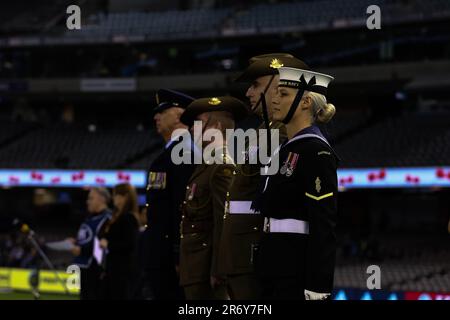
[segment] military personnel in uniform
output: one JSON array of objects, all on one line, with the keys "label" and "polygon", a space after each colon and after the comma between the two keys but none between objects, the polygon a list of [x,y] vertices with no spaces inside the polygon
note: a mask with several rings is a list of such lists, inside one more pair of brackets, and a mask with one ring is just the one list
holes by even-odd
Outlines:
[{"label": "military personnel in uniform", "polygon": [[320,123],[327,123],[335,114],[335,107],[326,100],[327,86],[334,77],[302,69],[282,67],[278,69],[280,75],[278,93],[272,101],[274,111],[273,118],[286,124],[288,139],[273,157],[271,161],[279,161],[280,165],[277,173],[266,178],[261,201],[257,208],[265,218],[264,232],[261,241],[256,269],[262,280],[263,298],[272,299],[308,299],[319,300],[326,299],[330,296],[333,286],[336,244],[335,228],[337,217],[337,156],[316,125]]},{"label": "military personnel in uniform", "polygon": [[[226,148],[225,129],[234,129],[235,122],[246,117],[248,111],[245,105],[238,99],[229,96],[223,97],[205,98],[196,100],[190,105],[180,119],[186,124],[192,126],[194,120],[201,120],[203,132],[210,129],[217,129],[222,134],[214,138],[212,142],[203,144],[204,152],[203,158],[204,162],[198,165],[189,180],[183,204],[182,222],[180,226],[181,232],[180,261],[180,282],[183,287],[187,299],[226,299],[226,289],[223,283],[224,279],[218,272],[219,245],[224,211],[225,195],[229,185],[234,167],[233,161]],[[213,150],[208,155],[207,150]]]},{"label": "military personnel in uniform", "polygon": [[[160,89],[156,96],[158,105],[155,109],[154,119],[158,133],[162,136],[166,144],[162,152],[152,163],[148,173],[147,198],[147,228],[144,232],[143,247],[141,251],[144,255],[141,260],[144,264],[144,289],[143,295],[145,299],[182,299],[183,295],[177,275],[179,252],[179,225],[181,217],[180,206],[183,199],[186,184],[194,169],[194,164],[174,164],[171,158],[172,149],[179,144],[190,140],[171,136],[175,129],[185,129],[188,134],[187,126],[180,122],[180,117],[186,107],[195,99],[182,93],[171,90]],[[192,150],[189,145],[186,150]]]},{"label": "military personnel in uniform", "polygon": [[[251,208],[251,204],[256,195],[260,180],[260,164],[249,164],[248,160],[246,164],[237,164],[233,174],[233,178],[227,193],[226,204],[221,242],[220,271],[227,276],[228,293],[232,299],[239,300],[259,299],[261,292],[261,288],[258,280],[254,272],[254,262],[263,228],[263,217],[256,211]],[[279,129],[280,143],[286,139],[285,125],[279,121],[272,121],[272,113],[271,102],[278,85],[278,69],[282,66],[289,66],[306,69],[308,68],[303,62],[288,54],[274,53],[254,57],[250,59],[248,68],[238,77],[236,81],[251,83],[245,95],[249,98],[253,113],[263,120],[263,98],[267,104],[267,114],[269,122],[269,129]],[[249,144],[258,146],[258,142],[246,144],[246,160],[251,157],[250,153],[257,154],[257,148],[249,148]],[[266,124],[262,123],[257,129],[266,128]],[[259,141],[259,143],[266,143],[266,141]]]}]

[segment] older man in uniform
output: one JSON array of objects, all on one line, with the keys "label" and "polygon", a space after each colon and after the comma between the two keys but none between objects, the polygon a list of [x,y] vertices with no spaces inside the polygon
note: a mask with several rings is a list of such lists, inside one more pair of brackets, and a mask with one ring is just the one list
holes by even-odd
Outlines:
[{"label": "older man in uniform", "polygon": [[244,103],[232,96],[197,99],[190,105],[180,119],[187,125],[192,126],[194,120],[200,120],[202,124],[202,134],[208,134],[207,130],[216,129],[218,134],[214,138],[212,142],[203,143],[204,150],[203,163],[197,166],[186,188],[186,195],[183,204],[183,213],[181,226],[180,267],[180,282],[183,287],[187,299],[201,299],[205,300],[226,298],[226,290],[223,284],[223,279],[218,270],[219,245],[224,211],[225,195],[229,185],[234,167],[233,161],[227,152],[225,133],[226,129],[234,129],[236,122],[246,117],[248,111]]},{"label": "older man in uniform", "polygon": [[192,151],[189,139],[173,136],[174,130],[183,129],[188,133],[187,128],[180,120],[181,115],[194,98],[179,92],[171,90],[160,89],[156,96],[158,105],[153,112],[157,131],[163,138],[166,144],[162,152],[153,162],[148,173],[147,198],[147,228],[144,235],[143,257],[144,265],[144,290],[143,294],[145,299],[183,299],[182,290],[179,286],[177,276],[179,252],[179,240],[180,206],[183,199],[186,184],[194,169],[193,164],[174,164],[171,157],[172,151],[178,144],[187,143],[185,150]]},{"label": "older man in uniform", "polygon": [[[224,216],[221,244],[220,271],[227,276],[228,292],[231,299],[240,300],[259,299],[261,292],[260,283],[255,275],[253,265],[257,251],[263,227],[263,218],[259,213],[251,208],[251,203],[257,195],[257,190],[260,183],[260,164],[249,164],[247,160],[244,164],[238,164],[233,173],[233,178],[227,193],[226,204],[226,212]],[[276,91],[278,84],[278,67],[287,66],[305,69],[309,68],[303,62],[288,54],[278,53],[256,56],[250,59],[248,68],[235,81],[251,83],[246,93],[251,105],[253,113],[266,121],[257,128],[279,129],[280,144],[286,139],[286,129],[281,122],[271,121],[272,111],[271,105],[272,97]],[[246,146],[245,159],[248,160],[257,153],[257,149]],[[265,141],[259,141],[255,144],[268,143]]]}]

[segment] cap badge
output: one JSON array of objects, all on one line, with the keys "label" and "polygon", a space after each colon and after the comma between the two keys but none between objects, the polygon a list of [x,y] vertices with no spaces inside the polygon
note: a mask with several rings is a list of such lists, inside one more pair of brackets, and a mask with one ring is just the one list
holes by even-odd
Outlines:
[{"label": "cap badge", "polygon": [[219,105],[222,101],[216,97],[211,98],[208,102],[208,104],[213,105]]},{"label": "cap badge", "polygon": [[275,58],[274,60],[273,58],[270,64],[270,67],[276,69],[283,67],[283,65],[280,60]]}]

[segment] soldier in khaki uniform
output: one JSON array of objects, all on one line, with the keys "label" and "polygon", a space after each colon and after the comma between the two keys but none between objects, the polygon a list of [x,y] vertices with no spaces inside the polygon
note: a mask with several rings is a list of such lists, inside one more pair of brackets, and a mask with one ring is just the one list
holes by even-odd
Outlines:
[{"label": "soldier in khaki uniform", "polygon": [[185,199],[182,206],[182,219],[180,227],[181,234],[180,253],[180,283],[184,290],[187,300],[198,299],[206,300],[213,299],[226,299],[226,290],[223,284],[223,279],[218,270],[219,245],[224,211],[225,195],[229,185],[234,167],[233,161],[226,148],[225,129],[234,129],[234,121],[238,121],[246,117],[248,111],[244,103],[237,99],[230,97],[217,97],[198,99],[191,103],[181,117],[181,121],[191,127],[194,120],[200,120],[202,124],[202,131],[210,129],[218,129],[221,137],[201,146],[212,151],[208,157],[208,150],[204,149],[203,163],[197,166],[188,182]]},{"label": "soldier in khaki uniform", "polygon": [[[251,208],[252,201],[257,195],[257,190],[260,183],[260,172],[261,164],[237,164],[233,174],[232,181],[226,195],[226,213],[224,217],[221,244],[220,271],[227,276],[228,292],[232,300],[241,300],[258,299],[261,294],[260,284],[255,275],[253,266],[262,232],[263,226],[263,218],[259,213]],[[258,129],[266,128],[279,129],[280,144],[286,139],[286,129],[281,122],[270,122],[272,114],[271,101],[278,85],[278,67],[289,66],[305,69],[309,68],[303,62],[288,54],[275,53],[252,57],[248,67],[235,81],[252,83],[245,94],[250,101],[252,111],[262,119],[264,114],[263,103],[267,102],[266,117],[265,122],[260,125]],[[252,157],[248,153],[258,152],[247,147],[245,158]],[[260,141],[255,144],[267,142]]]}]

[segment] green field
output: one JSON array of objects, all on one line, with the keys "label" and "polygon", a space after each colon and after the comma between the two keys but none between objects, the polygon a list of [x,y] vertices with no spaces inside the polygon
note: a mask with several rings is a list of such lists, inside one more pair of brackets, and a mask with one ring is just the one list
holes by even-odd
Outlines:
[{"label": "green field", "polygon": [[[34,298],[32,294],[28,292],[9,292],[7,293],[0,293],[0,300],[34,300]],[[79,297],[75,295],[50,294],[49,294],[42,294],[39,299],[40,300],[79,300]]]}]

